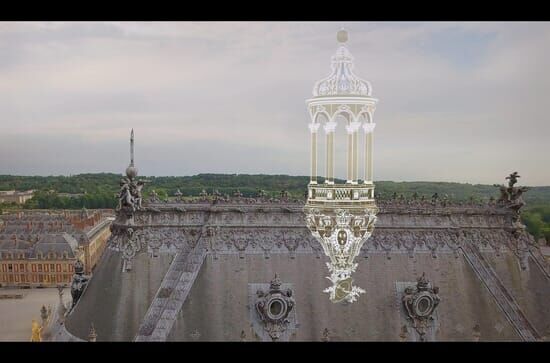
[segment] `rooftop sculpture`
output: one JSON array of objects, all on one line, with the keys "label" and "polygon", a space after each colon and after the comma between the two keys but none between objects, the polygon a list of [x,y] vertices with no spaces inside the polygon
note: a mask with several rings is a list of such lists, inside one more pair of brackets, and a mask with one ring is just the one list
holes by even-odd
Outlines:
[{"label": "rooftop sculpture", "polygon": [[500,192],[500,196],[497,201],[498,205],[511,209],[515,211],[517,215],[517,220],[519,220],[519,212],[521,208],[525,205],[525,203],[521,195],[530,188],[524,187],[517,187],[515,186],[520,176],[517,171],[512,173],[504,179],[509,180],[508,185],[509,186],[494,184],[494,186],[499,187]]},{"label": "rooftop sculpture", "polygon": [[142,208],[142,194],[141,192],[146,182],[142,180],[137,180],[138,170],[134,165],[134,132],[132,128],[130,142],[130,151],[131,159],[130,164],[126,170],[126,176],[121,179],[120,184],[120,190],[118,196],[119,202],[117,210],[125,210],[133,212]]}]

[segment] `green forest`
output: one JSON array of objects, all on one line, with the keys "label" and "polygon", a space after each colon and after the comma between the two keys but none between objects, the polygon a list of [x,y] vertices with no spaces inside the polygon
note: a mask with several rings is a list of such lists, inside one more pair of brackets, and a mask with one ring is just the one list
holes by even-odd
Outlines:
[{"label": "green forest", "polygon": [[[117,204],[116,196],[122,175],[110,173],[90,173],[67,176],[22,176],[0,175],[0,190],[35,190],[35,196],[25,204],[22,208],[58,209],[103,208],[114,208]],[[179,189],[185,197],[198,196],[203,189],[211,195],[215,189],[220,193],[232,195],[237,189],[245,196],[250,197],[258,195],[259,190],[264,190],[269,196],[278,197],[283,189],[293,198],[304,199],[309,177],[305,176],[250,174],[199,174],[194,176],[140,177],[148,182],[144,190],[145,198],[153,189],[163,200],[173,195]],[[429,198],[436,192],[441,196],[446,196],[451,200],[487,200],[491,197],[499,197],[498,189],[491,185],[441,182],[408,182],[376,181],[377,198],[386,199],[395,194],[410,198],[414,193]],[[550,186],[532,187],[524,196],[527,205],[524,209],[522,217],[530,232],[537,238],[544,236],[550,241]],[[2,204],[0,210],[16,208],[18,206]]]}]

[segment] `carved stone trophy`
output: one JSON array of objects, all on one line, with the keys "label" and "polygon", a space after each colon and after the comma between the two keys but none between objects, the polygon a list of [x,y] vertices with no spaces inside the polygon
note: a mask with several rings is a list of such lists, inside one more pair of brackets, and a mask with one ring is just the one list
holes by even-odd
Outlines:
[{"label": "carved stone trophy", "polygon": [[130,163],[125,172],[126,176],[121,179],[120,186],[120,191],[118,195],[119,203],[117,209],[117,221],[121,224],[128,226],[123,232],[112,230],[115,237],[111,239],[112,248],[122,252],[123,262],[123,271],[130,271],[132,268],[132,259],[141,249],[141,243],[137,231],[134,227],[134,214],[138,211],[143,209],[142,202],[142,190],[147,180],[137,180],[138,170],[134,165],[134,131],[132,128],[130,140]]}]

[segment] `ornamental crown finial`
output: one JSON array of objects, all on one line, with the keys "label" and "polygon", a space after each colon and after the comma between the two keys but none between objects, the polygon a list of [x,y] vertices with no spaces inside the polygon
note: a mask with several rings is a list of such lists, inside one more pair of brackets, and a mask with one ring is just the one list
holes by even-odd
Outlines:
[{"label": "ornamental crown finial", "polygon": [[337,41],[340,43],[346,43],[348,40],[348,32],[343,28],[341,28],[337,33]]}]

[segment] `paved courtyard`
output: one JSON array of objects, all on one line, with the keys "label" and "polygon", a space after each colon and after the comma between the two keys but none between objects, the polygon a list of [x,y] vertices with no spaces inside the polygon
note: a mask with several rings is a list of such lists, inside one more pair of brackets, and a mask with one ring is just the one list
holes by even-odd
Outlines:
[{"label": "paved courtyard", "polygon": [[[58,296],[58,292],[56,288],[31,289],[10,289],[0,288],[0,295],[12,295],[19,294],[24,295],[22,299],[9,298],[7,299],[0,299],[0,341],[30,341],[31,333],[32,320],[41,321],[40,312],[42,305],[51,306],[52,310],[55,309],[59,300]],[[66,287],[63,297],[66,305],[70,300],[70,289]]]}]

